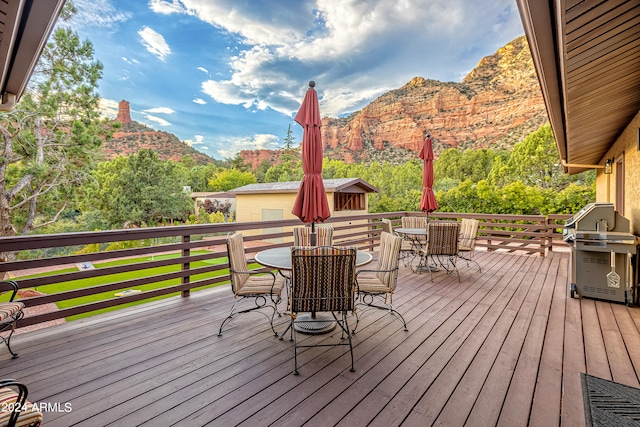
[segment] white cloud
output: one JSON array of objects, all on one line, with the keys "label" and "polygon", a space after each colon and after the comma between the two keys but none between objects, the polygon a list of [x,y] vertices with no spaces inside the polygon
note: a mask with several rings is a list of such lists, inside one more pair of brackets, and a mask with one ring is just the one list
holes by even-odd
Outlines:
[{"label": "white cloud", "polygon": [[188,139],[183,141],[190,146],[199,145],[203,144],[204,142],[204,136],[200,135],[194,135],[194,139],[192,140]]},{"label": "white cloud", "polygon": [[207,103],[206,101],[200,98],[194,98],[193,101],[194,103],[202,105],[206,105]]},{"label": "white cloud", "polygon": [[110,0],[74,0],[73,3],[77,10],[77,14],[72,18],[72,25],[76,27],[99,27],[108,28],[113,27],[132,18],[133,14],[128,12],[123,12],[114,6]]},{"label": "white cloud", "polygon": [[160,0],[149,0],[149,6],[151,10],[157,13],[168,15],[174,13],[181,13],[185,12],[185,8],[181,5],[179,0],[168,1]]},{"label": "white cloud", "polygon": [[122,60],[126,63],[132,65],[137,65],[141,63],[138,60],[125,57],[122,57]]},{"label": "white cloud", "polygon": [[251,137],[228,138],[227,140],[219,141],[218,146],[224,148],[218,148],[217,153],[223,158],[233,158],[239,151],[244,150],[269,149],[274,150],[280,148],[279,144],[279,140],[277,136],[269,134],[257,134]]},{"label": "white cloud", "polygon": [[98,107],[101,116],[111,119],[116,119],[119,107],[119,103],[118,101],[101,98],[99,101],[99,107]]},{"label": "white cloud", "polygon": [[138,31],[142,43],[147,50],[151,53],[157,57],[162,61],[165,61],[166,57],[172,52],[169,46],[166,42],[163,36],[149,27],[145,26]]},{"label": "white cloud", "polygon": [[171,126],[171,123],[164,119],[150,114],[145,114],[145,118],[149,121],[154,122],[160,125],[161,126],[167,127]]},{"label": "white cloud", "polygon": [[198,67],[197,68],[197,69],[208,75],[209,75],[209,70],[204,67],[200,66]]},{"label": "white cloud", "polygon": [[505,33],[514,38],[523,33],[514,0],[496,0],[488,3],[469,0],[399,0],[391,2],[387,0],[324,0],[293,2],[272,2],[263,5],[251,2],[194,0],[155,1],[149,5],[157,13],[190,15],[238,38],[238,46],[229,46],[229,51],[239,48],[228,60],[226,78],[206,80],[202,85],[202,90],[218,103],[240,105],[250,110],[269,108],[290,116],[299,106],[310,78],[316,80],[323,115],[335,116],[359,109],[386,91],[400,87],[416,75],[445,81],[460,80],[466,72],[474,67],[482,55],[473,56],[472,52],[482,49],[485,56],[503,45]]},{"label": "white cloud", "polygon": [[142,111],[146,113],[159,114],[172,114],[176,112],[172,109],[168,107],[154,107],[154,108],[144,110]]}]

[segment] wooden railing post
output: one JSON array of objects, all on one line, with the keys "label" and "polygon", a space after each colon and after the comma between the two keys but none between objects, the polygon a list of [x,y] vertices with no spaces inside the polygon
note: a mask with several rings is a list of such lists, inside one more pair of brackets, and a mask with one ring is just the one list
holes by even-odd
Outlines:
[{"label": "wooden railing post", "polygon": [[493,219],[489,218],[488,218],[486,222],[489,223],[489,224],[486,229],[487,246],[487,250],[489,251],[493,251],[495,249],[491,248],[492,240],[491,238],[492,236],[491,230],[493,229],[493,226],[490,224],[493,223]]},{"label": "wooden railing post", "polygon": [[[191,262],[187,262],[182,264],[182,271],[190,271],[191,267]],[[190,276],[183,276],[181,280],[182,285],[188,285],[190,282]],[[182,257],[190,257],[190,249],[185,247],[182,251]],[[181,295],[183,297],[188,297],[190,294],[190,290],[191,289],[187,288],[182,290]],[[185,244],[190,242],[190,235],[184,235],[182,238],[182,243]]]},{"label": "wooden railing post", "polygon": [[553,220],[549,217],[547,216],[545,221],[546,225],[546,231],[548,240],[547,241],[547,248],[549,251],[553,251],[553,233],[555,226],[554,228]]}]

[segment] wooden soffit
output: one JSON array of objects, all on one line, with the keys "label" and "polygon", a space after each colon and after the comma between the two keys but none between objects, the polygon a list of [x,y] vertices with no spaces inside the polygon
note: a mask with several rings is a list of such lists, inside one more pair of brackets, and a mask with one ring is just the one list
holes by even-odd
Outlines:
[{"label": "wooden soffit", "polygon": [[[602,164],[605,155],[640,109],[640,0],[517,0],[526,35],[528,39],[561,160],[568,165],[591,165]],[[590,168],[585,166],[569,166],[564,169],[570,173],[576,173]]]}]

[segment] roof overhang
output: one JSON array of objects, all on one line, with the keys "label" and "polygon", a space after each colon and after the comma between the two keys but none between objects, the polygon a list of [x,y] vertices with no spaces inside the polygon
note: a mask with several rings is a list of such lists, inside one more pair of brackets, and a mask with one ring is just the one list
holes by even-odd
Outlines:
[{"label": "roof overhang", "polygon": [[31,75],[66,0],[5,0],[0,2],[0,110],[6,111],[11,109],[23,94]]},{"label": "roof overhang", "polygon": [[638,0],[517,0],[523,25],[526,33],[561,160],[567,172],[577,173],[603,163],[604,156],[640,109],[640,9]]}]

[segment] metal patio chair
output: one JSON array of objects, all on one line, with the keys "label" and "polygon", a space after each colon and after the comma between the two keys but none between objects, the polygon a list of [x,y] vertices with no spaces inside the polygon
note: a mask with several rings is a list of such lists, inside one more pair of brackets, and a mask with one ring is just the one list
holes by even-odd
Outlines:
[{"label": "metal patio chair", "polygon": [[423,265],[429,270],[431,279],[433,282],[433,266],[429,264],[430,259],[434,264],[438,264],[449,273],[455,271],[458,277],[460,283],[460,276],[456,264],[456,260],[458,256],[458,246],[459,222],[429,222],[426,247],[419,252],[423,260]]},{"label": "metal patio chair", "polygon": [[13,379],[0,379],[0,402],[3,408],[0,412],[0,426],[15,427],[15,426],[26,427],[37,427],[41,425],[43,418],[42,412],[35,406],[27,400],[28,388],[22,383]]},{"label": "metal patio chair", "polygon": [[[364,269],[356,272],[356,307],[361,306],[368,308],[375,308],[387,311],[401,320],[405,331],[407,331],[406,322],[401,314],[395,310],[392,304],[393,295],[397,282],[399,263],[399,256],[402,243],[402,238],[386,232],[381,232],[378,261],[377,269]],[[359,315],[356,309],[356,324],[352,332],[355,335],[359,320]],[[376,300],[380,301],[376,304]]]},{"label": "metal patio chair", "polygon": [[[316,232],[317,239],[316,246],[331,246],[333,241],[333,224],[315,224],[314,228]],[[311,226],[300,226],[293,228],[294,243],[293,246],[311,246]]]},{"label": "metal patio chair", "polygon": [[[298,363],[297,359],[298,349],[307,347],[348,345],[351,353],[351,371],[355,372],[352,342],[348,324],[347,315],[354,310],[355,269],[356,253],[356,247],[319,246],[321,247],[291,247],[292,263],[290,306],[291,314],[291,328],[294,344],[294,375],[298,375]],[[332,317],[331,321],[336,323],[341,328],[342,332],[339,342],[302,345],[298,343],[296,323],[299,313],[320,313],[329,311]],[[343,342],[346,333],[347,342]],[[304,322],[310,322],[307,318]]]},{"label": "metal patio chair", "polygon": [[10,290],[12,293],[9,302],[4,302],[0,303],[0,339],[2,339],[6,345],[14,360],[19,355],[11,349],[10,342],[12,336],[15,331],[18,321],[23,318],[24,303],[18,301],[14,301],[18,291],[18,284],[14,281],[2,281],[0,284],[0,292]]},{"label": "metal patio chair", "polygon": [[[259,311],[269,319],[272,330],[277,337],[273,324],[273,320],[277,312],[277,305],[281,299],[281,293],[285,283],[285,277],[271,272],[261,272],[248,270],[248,262],[245,253],[242,233],[229,234],[226,240],[231,281],[231,287],[235,300],[230,312],[220,326],[218,336],[221,336],[224,325],[234,317],[240,314],[269,307],[273,309],[270,319],[266,313]],[[254,299],[255,306],[239,310],[238,306],[240,302],[247,299]]]},{"label": "metal patio chair", "polygon": [[[427,228],[427,218],[420,216],[402,216],[401,219],[401,223],[403,228]],[[419,242],[423,246],[426,242],[425,236],[416,236],[418,235],[412,237]]]},{"label": "metal patio chair", "polygon": [[474,259],[475,245],[477,237],[479,222],[478,220],[469,218],[463,218],[460,223],[460,227],[458,243],[458,257],[467,261],[467,266],[471,262],[475,263],[478,268],[478,271],[481,272],[481,267],[478,262]]},{"label": "metal patio chair", "polygon": [[381,220],[382,222],[382,231],[401,237],[402,239],[400,251],[399,258],[403,260],[405,265],[406,266],[410,265],[411,261],[415,255],[415,251],[413,246],[411,242],[398,234],[393,230],[393,226],[391,220],[385,218]]}]

